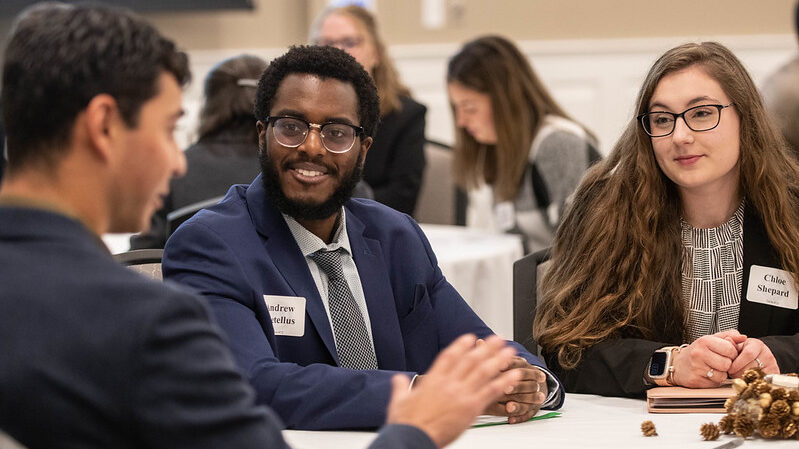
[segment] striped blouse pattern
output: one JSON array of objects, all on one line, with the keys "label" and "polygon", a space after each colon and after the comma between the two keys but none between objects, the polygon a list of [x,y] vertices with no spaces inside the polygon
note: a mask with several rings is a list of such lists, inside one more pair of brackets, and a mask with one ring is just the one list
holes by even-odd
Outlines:
[{"label": "striped blouse pattern", "polygon": [[743,222],[744,206],[743,201],[730,219],[718,227],[701,229],[695,228],[681,219],[682,241],[685,250],[682,268],[682,297],[688,309],[688,341],[692,342],[702,336],[726,330],[737,328],[743,270]]}]

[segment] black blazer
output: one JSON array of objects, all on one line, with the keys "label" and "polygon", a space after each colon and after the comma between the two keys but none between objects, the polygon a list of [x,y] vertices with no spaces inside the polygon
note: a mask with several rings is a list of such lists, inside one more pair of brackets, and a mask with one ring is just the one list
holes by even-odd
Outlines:
[{"label": "black blazer", "polygon": [[416,205],[425,166],[424,139],[426,107],[407,97],[400,97],[402,105],[401,111],[395,111],[383,117],[375,133],[374,141],[365,160],[364,179],[373,189],[375,200],[406,214],[412,214]]},{"label": "black blazer", "polygon": [[[743,226],[744,243],[743,256],[743,275],[738,330],[749,337],[759,338],[769,347],[776,359],[781,372],[799,372],[799,310],[791,310],[748,301],[746,297],[750,270],[752,265],[782,268],[780,261],[768,238],[762,221],[752,207],[746,207]],[[560,378],[568,392],[597,394],[609,396],[642,396],[648,387],[644,384],[643,375],[650,358],[656,349],[676,343],[629,338],[623,338],[604,341],[584,351],[581,361],[575,369],[565,371],[558,363],[557,354],[544,351],[543,355],[552,371]]]}]

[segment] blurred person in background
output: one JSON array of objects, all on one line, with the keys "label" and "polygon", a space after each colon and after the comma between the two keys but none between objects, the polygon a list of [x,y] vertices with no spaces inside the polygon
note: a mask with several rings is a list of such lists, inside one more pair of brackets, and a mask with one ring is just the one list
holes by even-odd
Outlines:
[{"label": "blurred person in background", "polygon": [[[795,157],[799,157],[799,56],[795,56],[782,66],[766,80],[762,87],[762,94],[767,110],[775,121],[791,149]],[[799,3],[797,3],[794,10],[794,25],[799,37]]]},{"label": "blurred person in background", "polygon": [[131,249],[150,248],[163,248],[168,237],[167,216],[170,212],[189,205],[224,195],[232,184],[249,183],[258,175],[258,141],[253,110],[257,81],[267,65],[261,58],[250,55],[239,55],[222,61],[212,68],[205,80],[204,87],[205,102],[200,113],[199,140],[185,151],[188,169],[185,176],[171,181],[170,192],[164,199],[163,207],[152,216],[149,230],[131,237]]},{"label": "blurred person in background", "polygon": [[467,43],[448,61],[447,88],[456,123],[454,174],[460,187],[473,192],[485,184],[493,188],[493,228],[506,232],[517,233],[523,236],[527,253],[550,246],[565,203],[578,184],[586,169],[600,157],[592,134],[570,118],[546,89],[525,57],[512,42],[500,36],[484,36]]},{"label": "blurred person in background", "polygon": [[346,51],[360,63],[372,77],[378,89],[381,118],[364,168],[363,179],[372,189],[374,199],[401,212],[412,215],[416,205],[425,167],[424,144],[425,119],[426,107],[414,101],[411,97],[409,89],[401,82],[397,71],[389,56],[385,45],[379,36],[375,19],[366,9],[356,6],[327,8],[316,18],[311,28],[310,42],[319,45],[330,45]]}]

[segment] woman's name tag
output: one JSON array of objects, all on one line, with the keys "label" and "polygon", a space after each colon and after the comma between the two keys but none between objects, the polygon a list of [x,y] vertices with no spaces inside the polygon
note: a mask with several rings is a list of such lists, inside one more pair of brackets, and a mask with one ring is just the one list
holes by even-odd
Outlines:
[{"label": "woman's name tag", "polygon": [[302,297],[283,296],[271,295],[263,295],[273,326],[274,332],[276,336],[285,336],[302,337],[304,333],[306,299]]},{"label": "woman's name tag", "polygon": [[777,307],[796,310],[799,306],[799,295],[790,273],[780,269],[755,265],[751,265],[749,280],[746,298],[748,301],[765,304]]}]

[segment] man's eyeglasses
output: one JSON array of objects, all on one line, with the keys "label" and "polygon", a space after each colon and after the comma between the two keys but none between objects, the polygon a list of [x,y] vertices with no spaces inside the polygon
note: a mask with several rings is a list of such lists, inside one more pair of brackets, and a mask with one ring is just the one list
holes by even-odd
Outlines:
[{"label": "man's eyeglasses", "polygon": [[352,49],[360,45],[363,41],[363,37],[345,37],[340,39],[334,40],[329,40],[321,39],[317,40],[316,44],[322,46],[330,46],[345,50]]},{"label": "man's eyeglasses", "polygon": [[726,105],[713,104],[709,105],[701,105],[689,108],[679,114],[662,111],[655,111],[641,114],[637,117],[646,133],[652,137],[661,137],[668,136],[674,131],[677,119],[682,117],[686,125],[695,132],[706,131],[713,129],[720,124],[721,110],[730,106],[734,103],[730,103]]},{"label": "man's eyeglasses", "polygon": [[298,147],[304,143],[311,127],[319,130],[322,143],[326,150],[333,153],[347,153],[353,146],[356,138],[364,133],[363,127],[337,122],[329,122],[321,124],[314,124],[300,118],[286,116],[270,117],[265,118],[267,125],[271,122],[276,141],[281,145],[292,148]]}]

